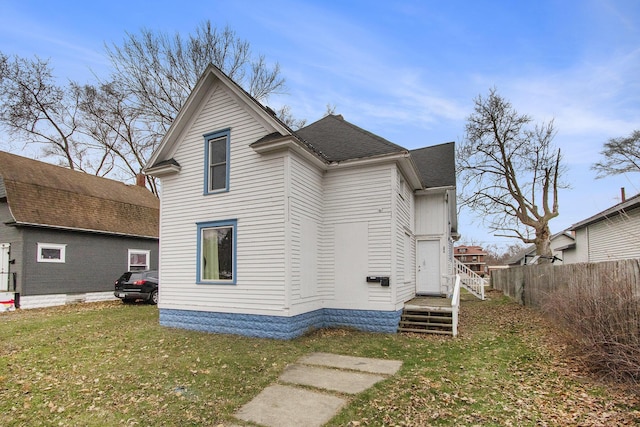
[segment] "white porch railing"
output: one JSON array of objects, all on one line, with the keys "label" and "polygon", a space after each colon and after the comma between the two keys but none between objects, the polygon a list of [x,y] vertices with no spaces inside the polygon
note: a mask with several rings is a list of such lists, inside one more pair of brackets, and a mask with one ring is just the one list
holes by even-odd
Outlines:
[{"label": "white porch railing", "polygon": [[485,282],[483,278],[456,259],[454,259],[455,274],[460,276],[461,286],[468,290],[471,293],[481,300],[485,300],[484,290],[484,286]]},{"label": "white porch railing", "polygon": [[455,274],[455,281],[451,300],[452,314],[452,334],[455,338],[458,333],[458,319],[460,303],[460,290],[461,278],[459,274]]}]

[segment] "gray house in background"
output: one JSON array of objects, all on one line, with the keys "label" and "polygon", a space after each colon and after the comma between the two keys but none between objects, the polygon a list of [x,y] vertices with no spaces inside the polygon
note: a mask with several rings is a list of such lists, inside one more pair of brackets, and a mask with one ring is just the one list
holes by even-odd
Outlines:
[{"label": "gray house in background", "polygon": [[144,185],[130,185],[3,152],[0,152],[0,309],[9,307],[30,308],[67,304],[71,302],[94,301],[113,298],[113,282],[125,271],[139,269],[157,269],[158,249],[159,201]]}]

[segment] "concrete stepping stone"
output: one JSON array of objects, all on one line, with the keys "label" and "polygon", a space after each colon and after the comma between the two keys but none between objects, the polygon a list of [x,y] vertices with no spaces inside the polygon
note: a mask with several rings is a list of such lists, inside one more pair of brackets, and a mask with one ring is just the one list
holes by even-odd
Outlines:
[{"label": "concrete stepping stone", "polygon": [[345,369],[355,370],[372,373],[386,375],[394,375],[401,367],[403,361],[357,357],[318,352],[310,354],[301,358],[297,363],[312,365],[317,365]]},{"label": "concrete stepping stone", "polygon": [[356,394],[368,389],[376,383],[385,379],[387,377],[366,373],[346,371],[322,367],[295,364],[287,367],[285,371],[280,375],[280,380],[287,383],[310,386],[343,393]]},{"label": "concrete stepping stone", "polygon": [[273,385],[266,388],[251,401],[242,407],[234,416],[238,419],[255,423],[268,427],[320,427],[326,423],[346,404],[346,400],[339,397],[299,388],[281,385]]},{"label": "concrete stepping stone", "polygon": [[[329,393],[357,394],[396,373],[402,365],[401,361],[346,356],[327,353],[313,353],[299,359],[297,363],[287,367],[280,377],[280,381],[287,384],[275,384],[266,388],[251,401],[245,405],[234,415],[237,419],[267,427],[321,427],[337,414],[347,403],[347,399]],[[299,386],[309,386],[325,390],[326,393],[307,389]]]}]

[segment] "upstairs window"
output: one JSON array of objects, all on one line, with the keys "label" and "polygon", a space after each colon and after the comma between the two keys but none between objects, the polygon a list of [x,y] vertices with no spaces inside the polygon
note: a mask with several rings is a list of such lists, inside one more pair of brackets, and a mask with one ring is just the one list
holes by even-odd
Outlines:
[{"label": "upstairs window", "polygon": [[230,129],[225,130],[218,131],[204,135],[205,143],[205,186],[204,193],[209,194],[229,191],[229,165]]}]

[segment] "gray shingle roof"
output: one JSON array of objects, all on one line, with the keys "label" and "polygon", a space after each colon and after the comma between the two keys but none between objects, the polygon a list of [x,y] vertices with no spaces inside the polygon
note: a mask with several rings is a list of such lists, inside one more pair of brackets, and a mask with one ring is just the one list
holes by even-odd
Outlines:
[{"label": "gray shingle roof", "polygon": [[148,190],[140,186],[131,185],[7,153],[0,151],[0,178],[4,184],[7,201],[14,219],[17,223],[59,228],[66,228],[135,236],[158,237],[159,213],[159,200]]},{"label": "gray shingle roof", "polygon": [[418,169],[423,182],[427,188],[450,186],[456,186],[455,161],[455,144],[451,142],[409,151],[411,156]]},{"label": "gray shingle roof", "polygon": [[295,132],[298,136],[321,152],[327,161],[334,162],[371,157],[379,155],[408,152],[406,149],[346,121],[339,115],[329,115]]},{"label": "gray shingle roof", "polygon": [[451,142],[409,151],[402,147],[346,121],[339,115],[329,115],[295,132],[300,138],[317,149],[328,162],[335,162],[372,157],[380,155],[402,153],[409,152],[426,187],[431,188],[456,185],[455,164],[455,144]]}]

